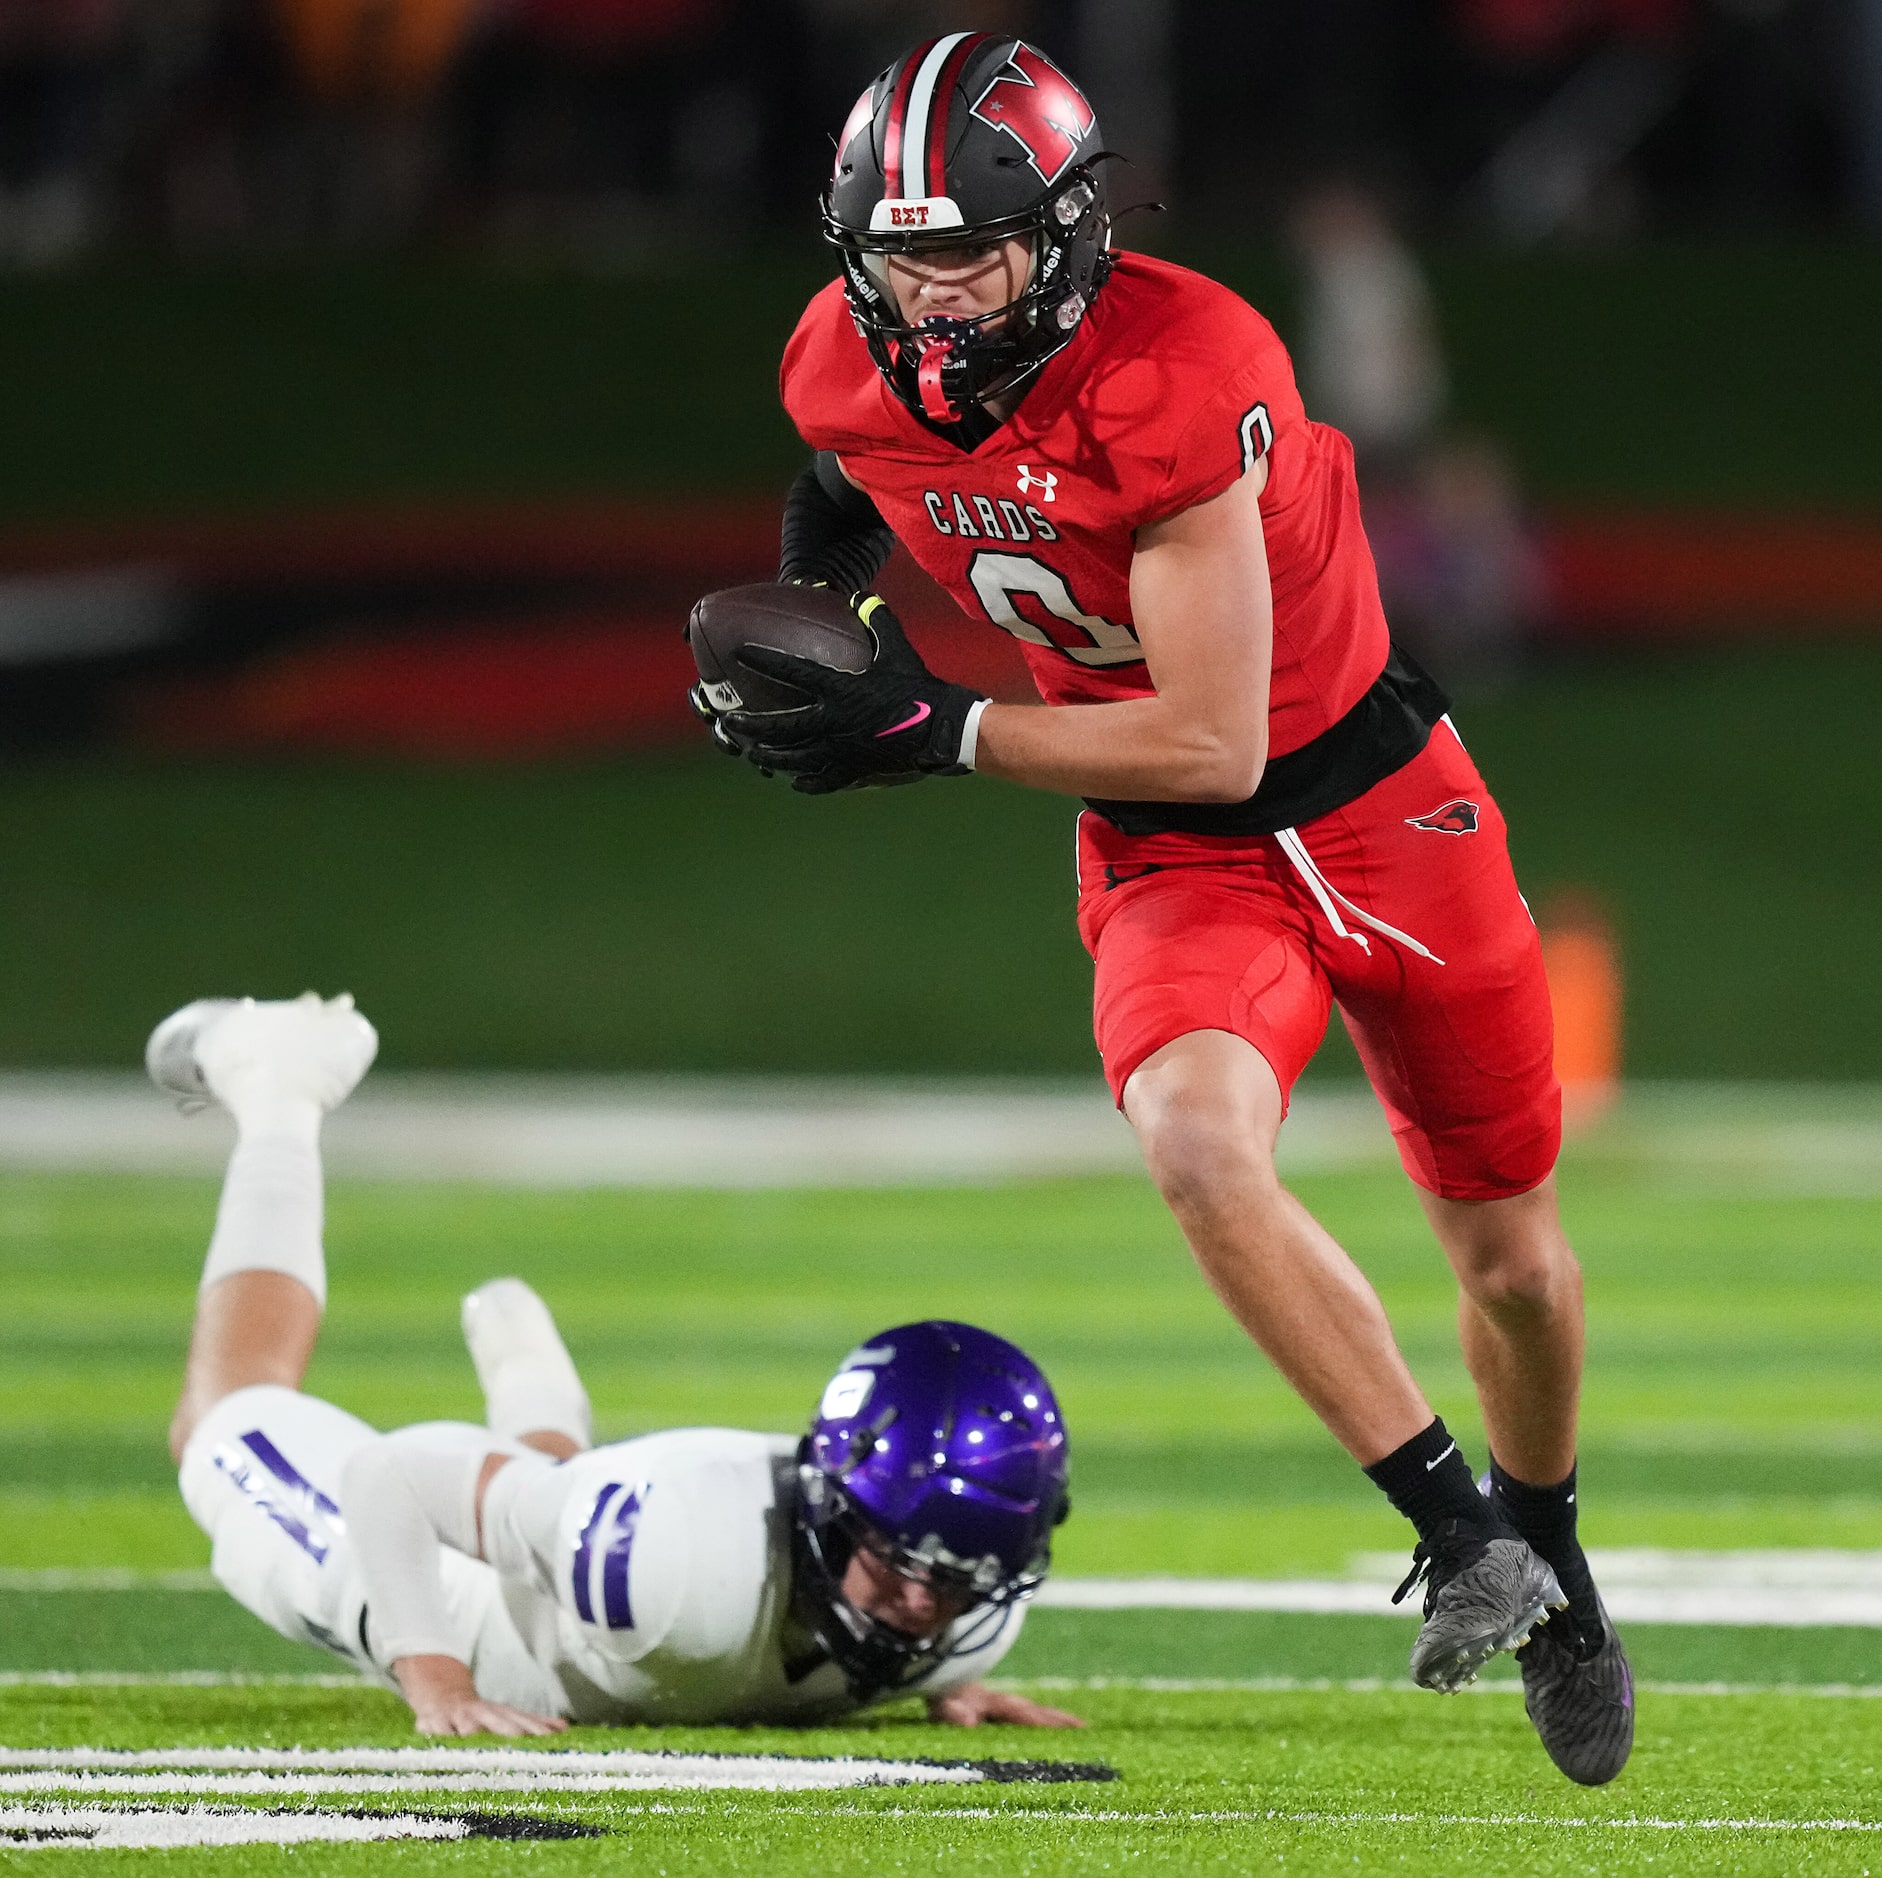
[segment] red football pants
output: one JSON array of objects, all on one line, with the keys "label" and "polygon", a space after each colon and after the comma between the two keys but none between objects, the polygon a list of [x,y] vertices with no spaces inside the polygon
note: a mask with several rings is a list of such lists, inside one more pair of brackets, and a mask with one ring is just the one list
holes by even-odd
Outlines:
[{"label": "red football pants", "polygon": [[1094,1026],[1108,1081],[1120,1104],[1127,1079],[1155,1051],[1186,1033],[1213,1028],[1245,1037],[1271,1065],[1285,1099],[1321,1040],[1335,1001],[1388,1117],[1409,1177],[1447,1199],[1489,1200],[1536,1187],[1553,1168],[1560,1144],[1560,1093],[1553,1071],[1553,1024],[1537,933],[1513,878],[1501,814],[1448,721],[1435,728],[1424,752],[1354,802],[1296,831],[1262,837],[1126,836],[1090,811],[1079,817],[1079,930],[1095,963]]}]

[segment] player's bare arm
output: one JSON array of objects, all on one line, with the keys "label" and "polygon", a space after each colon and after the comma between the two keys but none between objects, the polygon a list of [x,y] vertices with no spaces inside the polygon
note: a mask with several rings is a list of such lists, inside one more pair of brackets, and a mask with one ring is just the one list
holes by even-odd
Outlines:
[{"label": "player's bare arm", "polygon": [[986,774],[1075,795],[1181,802],[1240,802],[1255,793],[1266,759],[1272,610],[1259,504],[1267,469],[1265,458],[1221,496],[1140,529],[1129,578],[1134,622],[1156,695],[1101,704],[1057,706],[988,705],[979,720],[975,767]]},{"label": "player's bare arm", "polygon": [[[1260,783],[1267,755],[1272,608],[1260,507],[1268,466],[1264,456],[1220,494],[1137,529],[1130,567],[1133,648],[1151,682],[1141,694],[1102,703],[1031,706],[994,703],[929,672],[878,595],[856,595],[855,614],[875,643],[875,658],[863,671],[836,671],[781,649],[747,643],[737,655],[745,666],[814,700],[805,710],[768,715],[703,708],[724,746],[767,770],[783,771],[808,793],[927,774],[957,774],[969,767],[1035,787],[1076,795],[1177,803],[1241,803]],[[693,629],[696,635],[722,630],[706,609],[739,602],[738,590],[703,601]]]},{"label": "player's bare arm", "polygon": [[[1259,505],[1269,471],[1265,455],[1223,495],[1138,529],[1130,576],[1132,616],[1156,696],[1105,704],[1057,708],[990,704],[979,717],[975,769],[1061,793],[1171,801],[1237,802],[1253,794],[1265,763],[1272,609]],[[1027,244],[1012,238],[1002,244],[888,256],[884,271],[903,317],[912,326],[932,316],[999,320],[1026,286],[1031,257]],[[1011,412],[1011,400],[994,398],[987,409],[1002,420]],[[844,478],[859,487],[838,459]]]}]

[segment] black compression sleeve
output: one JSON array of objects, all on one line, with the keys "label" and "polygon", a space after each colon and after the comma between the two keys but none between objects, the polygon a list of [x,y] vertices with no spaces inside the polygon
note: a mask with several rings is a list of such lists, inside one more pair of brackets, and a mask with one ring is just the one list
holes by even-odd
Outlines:
[{"label": "black compression sleeve", "polygon": [[894,548],[894,536],[870,498],[844,478],[833,453],[819,451],[794,483],[786,500],[782,521],[780,579],[823,582],[846,592],[869,589]]}]

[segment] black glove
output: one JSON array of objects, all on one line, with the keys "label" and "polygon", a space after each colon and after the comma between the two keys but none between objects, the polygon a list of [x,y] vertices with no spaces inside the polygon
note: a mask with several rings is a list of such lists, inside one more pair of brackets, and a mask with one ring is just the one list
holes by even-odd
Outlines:
[{"label": "black glove", "polygon": [[888,604],[875,594],[858,594],[850,602],[876,647],[870,666],[858,673],[839,671],[772,648],[749,646],[739,656],[753,670],[804,691],[811,702],[787,713],[756,715],[735,710],[717,714],[713,735],[732,742],[755,766],[790,775],[800,793],[826,793],[846,788],[915,781],[926,775],[967,774],[960,755],[968,714],[984,695],[936,676],[923,663]]},{"label": "black glove", "polygon": [[[690,687],[686,695],[689,706],[706,727],[715,748],[724,754],[736,758],[746,756],[745,746],[728,731],[724,722],[725,712],[712,702],[705,682],[701,680]],[[760,773],[768,777],[774,772],[760,765]]]},{"label": "black glove", "polygon": [[[747,744],[728,731],[724,718],[733,707],[716,701],[712,694],[716,688],[702,678],[694,683],[686,693],[688,705],[706,728],[716,750],[735,759],[747,756]],[[782,580],[780,584],[825,588],[828,582],[791,577]],[[775,772],[753,759],[761,774],[769,779]],[[690,626],[682,628],[681,637],[691,648]],[[835,784],[836,788],[860,784]]]}]

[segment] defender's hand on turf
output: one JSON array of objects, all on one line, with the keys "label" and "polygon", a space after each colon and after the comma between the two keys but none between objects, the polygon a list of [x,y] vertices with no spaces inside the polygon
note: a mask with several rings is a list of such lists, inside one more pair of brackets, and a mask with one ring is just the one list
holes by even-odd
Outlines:
[{"label": "defender's hand on turf", "polygon": [[567,1723],[561,1719],[538,1715],[478,1697],[468,1666],[455,1658],[439,1655],[402,1657],[393,1664],[393,1675],[412,1708],[416,1731],[431,1736],[458,1736],[492,1734],[506,1737],[541,1736],[565,1731]]},{"label": "defender's hand on turf", "polygon": [[871,664],[861,672],[839,671],[769,647],[746,646],[739,658],[754,671],[804,691],[811,703],[780,717],[727,711],[722,717],[722,729],[756,765],[790,775],[800,793],[826,793],[845,788],[918,780],[921,776],[966,774],[961,756],[968,715],[983,695],[932,674],[909,642],[899,621],[879,595],[854,595],[851,601],[875,648]]},{"label": "defender's hand on turf", "polygon": [[930,1720],[957,1726],[1000,1725],[1054,1727],[1085,1727],[1083,1718],[1030,1700],[1011,1692],[993,1690],[977,1682],[928,1700]]}]

